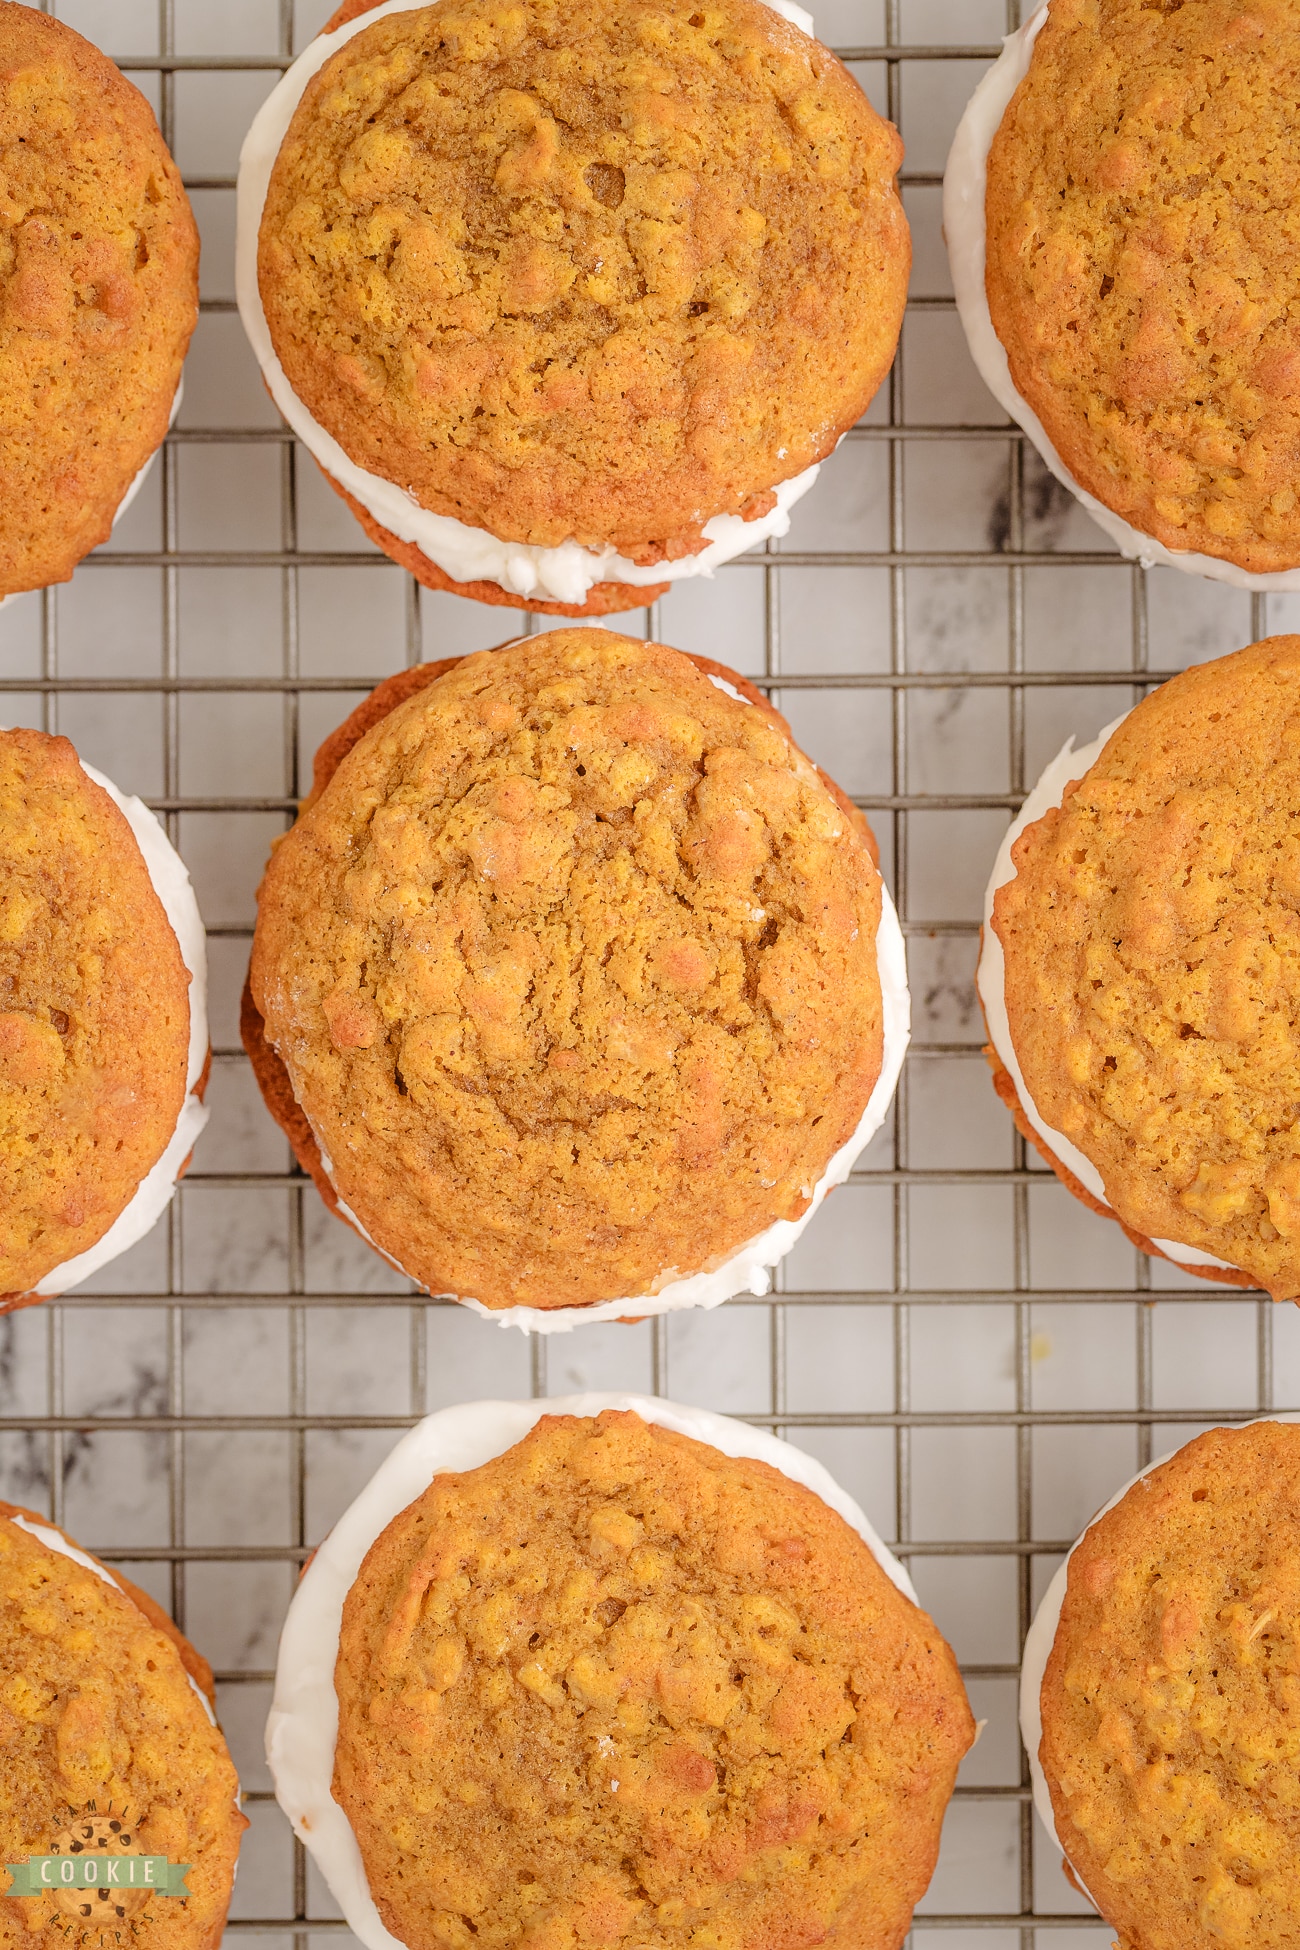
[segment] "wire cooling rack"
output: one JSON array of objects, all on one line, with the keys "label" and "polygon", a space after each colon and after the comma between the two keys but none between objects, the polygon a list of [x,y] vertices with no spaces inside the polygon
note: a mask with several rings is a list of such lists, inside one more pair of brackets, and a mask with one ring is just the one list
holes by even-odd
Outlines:
[{"label": "wire cooling rack", "polygon": [[0,1322],[0,1462],[5,1496],[42,1507],[156,1593],[212,1659],[251,1818],[229,1932],[301,1950],[348,1933],[274,1804],[260,1748],[279,1623],[299,1564],[413,1417],[457,1399],[638,1387],[701,1403],[786,1433],[826,1461],[906,1558],[924,1600],[956,1647],[985,1734],[963,1767],[935,1879],[912,1937],[995,1950],[1110,1940],[1065,1882],[1033,1818],[1014,1719],[1017,1652],[1038,1595],[1081,1524],[1136,1467],[1210,1423],[1300,1407],[1300,1314],[1202,1284],[1133,1252],[1116,1227],[1075,1205],[1014,1134],[986,1076],[972,982],[983,888],[1000,832],[1038,770],[1070,731],[1087,738],[1169,672],[1300,620],[1300,606],[1124,564],[1008,426],[970,366],[953,309],[938,226],[940,174],[955,118],[1015,17],[997,0],[822,0],[818,23],[907,141],[903,186],[917,253],[903,346],[887,387],[823,472],[786,539],[618,624],[731,662],[768,689],[803,741],[871,815],[908,939],[915,1034],[893,1118],[789,1258],[773,1298],[532,1342],[413,1292],[323,1211],[257,1099],[235,1028],[257,881],[271,836],[288,822],[314,746],[376,679],[406,662],[488,646],[517,632],[519,615],[429,595],[372,549],[270,409],[233,311],[233,190],[239,139],[268,87],[326,17],[325,0],[58,0],[58,14],[111,52],[152,99],[187,180],[204,235],[203,302],[179,421],[132,512],[68,586],[9,605],[0,621],[0,718],[56,730],[161,813],[192,869],[211,934],[214,1033],[213,1120],[166,1224],[76,1294]]}]

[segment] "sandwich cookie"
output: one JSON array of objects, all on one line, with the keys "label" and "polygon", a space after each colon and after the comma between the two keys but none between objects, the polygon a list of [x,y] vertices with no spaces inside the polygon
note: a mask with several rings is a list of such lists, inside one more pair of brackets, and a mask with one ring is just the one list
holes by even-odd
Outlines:
[{"label": "sandwich cookie", "polygon": [[1151,8],[1126,0],[1041,0],[976,90],[955,135],[944,182],[944,223],[957,305],[972,356],[991,393],[1125,556],[1259,591],[1300,589],[1300,518],[1291,457],[1300,420],[1300,343],[1289,324],[1295,258],[1287,228],[1288,182],[1300,172],[1294,125],[1300,94],[1300,32],[1285,6],[1202,0],[1194,7]]},{"label": "sandwich cookie", "polygon": [[746,0],[636,0],[615,14],[591,0],[529,0],[503,12],[495,0],[389,1],[373,8],[344,8],[288,72],[257,116],[241,153],[237,286],[242,319],[275,403],[375,541],[428,586],[548,613],[598,615],[651,602],[680,577],[703,574],[789,526],[789,509],[872,398],[894,356],[910,264],[910,240],[894,182],[902,147],[797,7]]},{"label": "sandwich cookie", "polygon": [[279,1799],[366,1950],[457,1944],[654,1944],[840,1941],[867,1950],[898,1946],[933,1869],[942,1814],[974,1729],[955,1661],[886,1548],[820,1464],[770,1434],[707,1412],[641,1396],[466,1404],[429,1417],[403,1439],[309,1563],[284,1625],[266,1747]]},{"label": "sandwich cookie", "polygon": [[389,679],[320,751],[312,794],[261,885],[244,1038],[268,1103],[328,1201],[417,1283],[515,1325],[545,1331],[766,1291],[778,1261],[884,1120],[907,1042],[907,1000],[902,942],[863,815],[795,748],[787,726],[743,677],[666,648],[589,629],[554,632]]},{"label": "sandwich cookie", "polygon": [[41,1950],[101,1950],[129,1943],[146,1950],[215,1950],[225,1923],[240,1835],[248,1825],[238,1806],[238,1781],[215,1717],[212,1670],[152,1598],[73,1543],[59,1527],[17,1506],[0,1503],[0,1840],[9,1883],[0,1898],[7,1939]]},{"label": "sandwich cookie", "polygon": [[1134,1242],[1205,1277],[1294,1299],[1300,1290],[1300,1101],[1293,1101],[1300,933],[1300,879],[1293,882],[1294,826],[1300,802],[1300,638],[1278,637],[1175,676],[1081,753],[1067,747],[1045,774],[1003,843],[989,888],[978,980],[997,1086],[1023,1132],[1082,1201],[1117,1218]]},{"label": "sandwich cookie", "polygon": [[1290,1934],[1297,1874],[1290,1647],[1297,1628],[1295,1515],[1300,1429],[1263,1420],[1237,1429],[1216,1428],[1157,1462],[1117,1493],[1086,1529],[1051,1582],[1025,1641],[1021,1686],[1021,1725],[1038,1813],[1063,1857],[1067,1876],[1115,1930],[1122,1950],[1176,1950],[1286,1943]]},{"label": "sandwich cookie", "polygon": [[146,1236],[169,1203],[208,1115],[202,1101],[209,1063],[205,937],[189,875],[152,812],[79,760],[69,741],[26,729],[0,731],[0,1307],[13,1308],[67,1291]]},{"label": "sandwich cookie", "polygon": [[0,63],[7,80],[0,106],[0,162],[5,190],[0,206],[0,561],[0,598],[69,579],[78,562],[106,537],[135,492],[178,404],[182,362],[197,318],[198,235],[183,186],[146,100],[107,57],[74,31],[32,7],[0,1]]}]

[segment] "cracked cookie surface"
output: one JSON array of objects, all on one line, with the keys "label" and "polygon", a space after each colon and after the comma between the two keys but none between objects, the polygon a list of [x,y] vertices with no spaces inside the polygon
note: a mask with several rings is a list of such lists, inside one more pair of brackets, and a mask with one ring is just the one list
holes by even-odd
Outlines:
[{"label": "cracked cookie surface", "polygon": [[463,660],[389,713],[354,746],[274,854],[260,893],[251,992],[342,1197],[377,1244],[426,1286],[496,1307],[577,1305],[638,1295],[723,1260],[778,1219],[800,1217],[827,1162],[856,1129],[881,1068],[884,1024],[875,949],[882,893],[866,822],[826,786],[773,712],[730,699],[678,652],[595,629],[561,630]]},{"label": "cracked cookie surface", "polygon": [[373,1544],[345,1604],[336,1679],[341,1711],[334,1788],[359,1838],[368,1880],[387,1925],[413,1950],[613,1945],[646,1950],[836,1943],[848,1950],[895,1950],[932,1871],[944,1807],[974,1729],[956,1664],[932,1622],[895,1588],[860,1537],[813,1493],[761,1462],[735,1458],[622,1411],[593,1418],[546,1417],[510,1451],[468,1474],[441,1476]]},{"label": "cracked cookie surface", "polygon": [[524,543],[616,545],[625,557],[647,563],[697,552],[712,515],[766,513],[774,486],[822,458],[868,405],[894,355],[911,254],[894,180],[902,146],[837,59],[758,0],[633,0],[614,10],[594,0],[455,0],[376,21],[341,48],[306,88],[273,170],[259,237],[259,281],[274,345],[294,390],[355,462],[411,491],[422,506]]}]

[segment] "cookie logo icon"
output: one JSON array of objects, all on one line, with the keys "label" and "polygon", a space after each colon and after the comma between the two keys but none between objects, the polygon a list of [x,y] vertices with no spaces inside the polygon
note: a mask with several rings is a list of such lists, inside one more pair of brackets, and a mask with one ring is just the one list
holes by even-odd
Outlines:
[{"label": "cookie logo icon", "polygon": [[190,1892],[185,1881],[189,1865],[146,1853],[138,1834],[144,1814],[124,1803],[90,1803],[53,1837],[47,1853],[29,1857],[26,1862],[6,1864],[11,1880],[6,1896],[42,1899],[52,1905],[52,1919],[69,1943],[83,1950],[112,1950],[128,1941],[150,1897],[188,1898]]},{"label": "cookie logo icon", "polygon": [[[105,1812],[98,1812],[92,1804],[68,1827],[58,1833],[51,1844],[50,1855],[68,1857],[91,1855],[105,1857],[144,1855],[135,1834],[138,1824],[131,1810],[124,1805],[115,1809],[111,1803]],[[139,1912],[149,1900],[150,1888],[98,1881],[94,1886],[72,1887],[56,1885],[55,1905],[62,1913],[90,1924],[120,1922]]]}]

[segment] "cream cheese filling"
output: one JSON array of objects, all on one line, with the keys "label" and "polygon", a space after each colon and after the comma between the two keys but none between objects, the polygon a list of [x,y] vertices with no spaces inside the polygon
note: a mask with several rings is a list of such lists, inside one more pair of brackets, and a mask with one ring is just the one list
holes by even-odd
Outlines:
[{"label": "cream cheese filling", "polygon": [[[240,317],[274,402],[286,422],[324,469],[388,531],[418,548],[455,582],[486,580],[522,597],[582,604],[595,583],[610,580],[642,587],[713,574],[715,569],[769,538],[788,534],[792,508],[817,479],[818,463],[775,486],[776,504],[767,514],[747,523],[738,515],[716,515],[703,525],[708,546],[695,556],[648,566],[628,562],[612,545],[596,551],[571,540],[551,548],[501,540],[486,530],[424,509],[411,492],[355,463],[295,394],[275,353],[261,300],[257,271],[258,235],[271,173],[298,103],[312,77],[352,37],[379,20],[429,4],[429,0],[385,0],[383,4],[313,41],[283,76],[256,116],[241,149],[237,193],[236,288]],[[811,37],[813,17],[791,0],[765,0],[775,11]]]},{"label": "cream cheese filling", "polygon": [[74,1546],[53,1526],[37,1523],[22,1515],[14,1515],[10,1520],[49,1549],[79,1564],[115,1590],[122,1588],[107,1568],[87,1553]]},{"label": "cream cheese filling", "polygon": [[957,308],[975,365],[999,405],[1024,430],[1052,474],[1069,489],[1127,558],[1138,560],[1144,567],[1161,566],[1211,578],[1253,592],[1300,590],[1300,569],[1253,574],[1226,560],[1191,551],[1175,551],[1137,529],[1083,488],[1064,466],[1034,410],[1014,386],[1004,348],[998,339],[988,306],[985,282],[987,160],[995,136],[1019,83],[1028,71],[1033,45],[1047,17],[1048,0],[1040,0],[1018,31],[1005,38],[1001,55],[979,83],[961,119],[948,157],[943,188],[943,220]]},{"label": "cream cheese filling", "polygon": [[[588,1306],[545,1309],[522,1306],[493,1310],[471,1296],[442,1294],[499,1325],[542,1334],[566,1332],[586,1323],[656,1315],[687,1308],[710,1309],[743,1292],[762,1297],[772,1290],[771,1270],[792,1249],[829,1191],[847,1180],[856,1161],[884,1121],[893,1098],[910,1038],[910,1007],[905,944],[895,906],[881,878],[882,909],[876,937],[877,968],[882,990],[883,1048],[881,1069],[855,1132],[831,1158],[813,1188],[809,1206],[797,1220],[778,1220],[718,1263],[682,1277],[675,1268],[664,1271],[651,1294],[610,1300]],[[369,1244],[398,1272],[420,1284],[377,1242],[334,1187],[341,1212]],[[334,1186],[334,1165],[323,1140],[302,1104],[290,1064],[284,1062],[290,1083],[315,1137],[325,1173]],[[711,684],[737,701],[750,703],[734,686],[715,673],[708,673]]]},{"label": "cream cheese filling", "polygon": [[1129,1491],[1176,1452],[1168,1452],[1130,1479],[1099,1509],[1072,1546],[1050,1582],[1031,1623],[1023,1646],[1019,1694],[1019,1717],[1021,1736],[1029,1762],[1034,1807],[1053,1845],[1068,1864],[1086,1898],[1100,1916],[1102,1911],[1067,1855],[1056,1828],[1053,1805],[1040,1755],[1042,1733],[1041,1690],[1067,1591],[1069,1561],[1088,1530],[1118,1504]]},{"label": "cream cheese filling", "polygon": [[373,1902],[355,1832],[331,1791],[339,1715],[334,1680],[344,1602],[370,1547],[391,1521],[421,1495],[438,1473],[473,1470],[516,1445],[545,1414],[594,1417],[605,1410],[631,1410],[646,1421],[691,1437],[731,1456],[757,1457],[815,1493],[862,1537],[888,1577],[913,1603],[918,1602],[910,1580],[858,1507],[817,1460],[770,1433],[709,1411],[633,1394],[586,1394],[521,1402],[485,1401],[461,1405],[430,1415],[403,1437],[317,1550],[299,1582],[281,1633],[273,1701],[266,1728],[266,1750],[279,1804],[315,1861],[348,1924],[368,1950],[404,1950],[401,1942],[386,1929]]},{"label": "cream cheese filling", "polygon": [[[1113,1211],[1098,1168],[1060,1132],[1046,1122],[1028,1090],[1015,1051],[1005,1001],[1005,961],[1002,945],[992,925],[994,897],[998,889],[1016,877],[1011,850],[1023,829],[1062,803],[1066,786],[1085,775],[1099,757],[1107,741],[1130,713],[1125,712],[1105,727],[1095,740],[1075,751],[1072,736],[1040,778],[1002,840],[985,895],[981,949],[976,978],[991,1043],[1012,1078],[1023,1112],[1050,1151],[1108,1211]],[[1187,1268],[1209,1267],[1236,1271],[1229,1263],[1193,1246],[1154,1237],[1151,1242],[1165,1257]]]},{"label": "cream cheese filling", "polygon": [[43,1299],[67,1292],[137,1243],[151,1230],[173,1197],[180,1172],[208,1120],[208,1110],[196,1094],[208,1057],[206,937],[189,874],[154,814],[136,797],[122,793],[107,777],[81,759],[82,771],[108,794],[128,822],[191,978],[188,993],[189,1019],[186,1094],[174,1131],[163,1153],[141,1181],[129,1203],[98,1241],[81,1253],[55,1267],[30,1290]]}]

